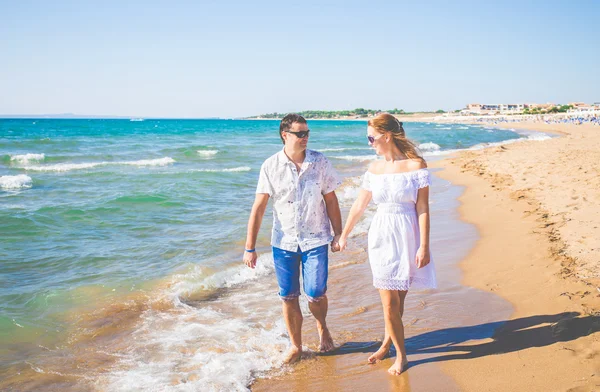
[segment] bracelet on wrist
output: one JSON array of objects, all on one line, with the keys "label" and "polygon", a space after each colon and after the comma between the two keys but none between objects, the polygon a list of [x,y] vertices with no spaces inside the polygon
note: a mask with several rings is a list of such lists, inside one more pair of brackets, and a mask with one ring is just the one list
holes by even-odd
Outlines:
[{"label": "bracelet on wrist", "polygon": [[252,253],[253,253],[257,250],[255,249],[245,249],[245,252]]}]

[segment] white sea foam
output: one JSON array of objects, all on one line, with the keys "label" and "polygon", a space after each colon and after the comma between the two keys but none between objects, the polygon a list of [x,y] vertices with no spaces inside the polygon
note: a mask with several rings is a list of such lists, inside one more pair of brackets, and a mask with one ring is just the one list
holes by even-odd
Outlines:
[{"label": "white sea foam", "polygon": [[377,159],[377,155],[369,155],[365,156],[331,156],[330,158],[340,159],[341,160],[356,161],[360,161],[360,162],[364,161],[375,160]]},{"label": "white sea foam", "polygon": [[516,139],[512,139],[498,142],[486,143],[478,144],[467,149],[468,150],[478,150],[491,147],[495,147],[505,145],[527,141],[544,141],[553,138],[547,134],[543,133],[521,133],[523,137]]},{"label": "white sea foam", "polygon": [[75,170],[89,169],[91,168],[105,166],[117,166],[121,165],[134,166],[165,166],[176,162],[171,157],[165,157],[163,158],[132,161],[107,161],[99,162],[77,163],[61,163],[49,165],[33,165],[23,166],[24,169],[34,171],[59,172],[65,172]]},{"label": "white sea foam", "polygon": [[205,157],[211,157],[215,155],[220,151],[217,150],[197,150],[198,155]]},{"label": "white sea foam", "polygon": [[171,292],[173,297],[186,296],[201,290],[212,290],[222,288],[228,288],[272,274],[274,270],[274,265],[272,255],[268,253],[259,256],[256,267],[251,269],[241,265],[210,274],[205,274],[204,270],[200,267],[196,266],[189,272],[179,275],[174,275],[172,279]]},{"label": "white sea foam", "polygon": [[8,175],[4,176],[0,176],[0,188],[7,190],[11,190],[28,188],[32,188],[32,178],[24,174],[14,175],[15,176]]},{"label": "white sea foam", "polygon": [[[165,166],[170,164],[175,163],[175,160],[169,157],[163,157],[165,158],[151,159],[147,160],[129,161],[115,162],[114,164],[118,165],[122,165],[145,166]],[[109,162],[108,164],[113,164]]]},{"label": "white sea foam", "polygon": [[441,156],[447,155],[455,152],[462,151],[461,149],[451,149],[449,150],[444,150],[428,151],[424,151],[423,154],[424,157]]},{"label": "white sea foam", "polygon": [[440,150],[440,146],[437,144],[432,142],[429,142],[425,143],[421,143],[418,147],[420,150],[425,151],[436,151]]},{"label": "white sea foam", "polygon": [[351,206],[356,199],[359,193],[362,180],[362,176],[356,176],[345,180],[344,185],[337,190],[336,193],[341,206],[346,207]]},{"label": "white sea foam", "polygon": [[45,158],[45,154],[27,153],[28,154],[15,155],[11,155],[10,161],[19,164],[28,164],[31,162],[39,162],[44,160]]},{"label": "white sea foam", "polygon": [[[273,262],[270,254],[260,255],[255,271],[239,265],[213,275],[206,274],[201,266],[195,267],[190,272],[172,277],[172,284],[165,294],[173,300],[173,308],[165,310],[150,309],[144,312],[127,349],[109,373],[98,378],[95,382],[98,389],[116,391],[145,390],[176,391],[247,391],[255,375],[281,365],[281,354],[289,344],[280,312],[279,298],[273,294],[277,287],[273,275]],[[251,280],[251,286],[240,290],[233,289],[226,295],[196,304],[187,300],[180,300],[199,290],[238,286]]]},{"label": "white sea foam", "polygon": [[487,143],[482,143],[463,149],[436,150],[434,151],[424,151],[424,157],[433,156],[441,156],[451,154],[457,152],[471,150],[479,150],[492,147],[496,147],[526,141],[542,141],[551,139],[552,137],[547,134],[538,132],[532,133],[525,133],[521,132],[521,138],[505,140],[503,141]]},{"label": "white sea foam", "polygon": [[551,139],[551,136],[548,135],[543,133],[535,133],[537,134],[532,134],[527,137],[528,140],[542,141]]},{"label": "white sea foam", "polygon": [[188,172],[246,172],[251,170],[251,168],[247,166],[243,166],[239,167],[221,169],[193,169]]}]

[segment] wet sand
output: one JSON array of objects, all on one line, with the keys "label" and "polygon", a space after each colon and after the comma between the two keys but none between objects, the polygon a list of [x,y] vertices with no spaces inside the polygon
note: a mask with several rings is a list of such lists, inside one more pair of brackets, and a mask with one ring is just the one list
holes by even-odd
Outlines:
[{"label": "wet sand", "polygon": [[[409,293],[405,319],[410,368],[400,377],[388,376],[386,370],[394,362],[390,358],[370,367],[365,361],[383,335],[383,324],[378,296],[370,284],[370,272],[365,255],[341,254],[333,258],[332,264],[356,261],[355,267],[340,274],[333,268],[330,277],[330,324],[335,340],[343,345],[336,355],[312,357],[292,367],[294,371],[259,380],[252,387],[253,391],[293,390],[302,391],[362,389],[411,391],[452,390],[479,391],[598,391],[600,386],[600,294],[598,274],[600,270],[599,199],[600,130],[594,127],[512,123],[500,126],[561,133],[562,137],[543,141],[530,141],[477,151],[464,152],[442,161],[431,163],[435,175],[465,188],[455,194],[441,192],[438,201],[458,196],[460,220],[437,214],[432,204],[432,249],[443,253],[435,258],[441,283],[438,292]],[[315,346],[314,320],[307,316],[304,331],[310,345]],[[355,312],[350,312],[346,295],[354,297]],[[435,222],[446,222],[450,227],[436,229]],[[462,276],[453,270],[453,263],[459,262]],[[450,283],[453,278],[464,284]]]}]

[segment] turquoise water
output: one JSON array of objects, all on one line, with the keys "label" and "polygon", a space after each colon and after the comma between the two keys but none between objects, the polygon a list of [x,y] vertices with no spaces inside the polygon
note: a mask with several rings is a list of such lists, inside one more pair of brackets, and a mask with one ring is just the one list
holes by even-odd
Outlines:
[{"label": "turquoise water", "polygon": [[[151,293],[163,282],[189,285],[175,293],[178,299],[193,300],[207,285],[232,290],[247,278],[239,273],[223,278],[220,274],[238,265],[245,238],[247,220],[261,163],[282,148],[278,133],[278,121],[222,120],[92,120],[0,119],[0,352],[17,352],[9,343],[26,341],[33,346],[41,339],[59,339],[67,327],[66,313],[82,308],[93,309],[95,301],[107,300],[117,302],[131,293]],[[366,123],[361,121],[308,121],[311,132],[309,147],[325,153],[344,177],[356,176],[374,156],[366,141]],[[405,123],[406,134],[420,146],[426,157],[529,137],[512,131],[479,126],[424,123]],[[268,245],[270,219],[268,211],[258,244],[265,250]],[[29,354],[21,352],[18,360],[23,360]]]}]

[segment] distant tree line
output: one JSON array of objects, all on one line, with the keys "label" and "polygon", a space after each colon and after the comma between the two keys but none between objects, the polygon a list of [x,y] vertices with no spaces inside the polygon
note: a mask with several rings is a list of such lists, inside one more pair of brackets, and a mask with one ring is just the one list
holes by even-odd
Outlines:
[{"label": "distant tree line", "polygon": [[523,110],[523,114],[537,114],[558,113],[566,113],[568,110],[573,108],[573,106],[571,105],[559,105],[548,109],[534,108],[526,108]]},{"label": "distant tree line", "polygon": [[[307,110],[308,111],[295,112],[307,119],[322,118],[330,118],[332,119],[346,117],[363,117],[374,116],[379,113],[386,112],[392,114],[412,114],[401,109],[381,110],[358,108],[353,110],[331,111]],[[260,118],[271,118],[275,119],[284,117],[287,113],[281,113],[273,112],[275,113],[263,114],[255,117]]]}]

